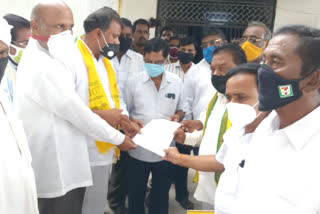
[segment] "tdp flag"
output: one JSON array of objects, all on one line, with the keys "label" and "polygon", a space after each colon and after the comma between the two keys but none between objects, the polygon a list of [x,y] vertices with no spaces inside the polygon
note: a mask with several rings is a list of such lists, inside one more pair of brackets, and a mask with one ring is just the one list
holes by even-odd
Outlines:
[{"label": "tdp flag", "polygon": [[187,210],[187,214],[214,214],[214,211],[206,210]]}]

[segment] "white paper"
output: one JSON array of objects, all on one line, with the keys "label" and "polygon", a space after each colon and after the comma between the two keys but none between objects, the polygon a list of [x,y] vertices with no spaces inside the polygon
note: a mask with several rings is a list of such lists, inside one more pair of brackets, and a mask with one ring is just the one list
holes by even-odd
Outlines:
[{"label": "white paper", "polygon": [[164,119],[154,119],[144,126],[141,130],[141,134],[137,134],[133,139],[134,143],[148,150],[157,154],[162,157],[165,155],[164,150],[164,149],[168,149],[172,141],[174,136],[173,134],[177,128],[178,128],[182,125],[180,123],[174,122]]}]

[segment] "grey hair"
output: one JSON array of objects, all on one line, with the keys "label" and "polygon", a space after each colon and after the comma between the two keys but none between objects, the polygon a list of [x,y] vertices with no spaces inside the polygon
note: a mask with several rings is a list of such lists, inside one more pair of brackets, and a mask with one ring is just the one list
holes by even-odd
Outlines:
[{"label": "grey hair", "polygon": [[270,40],[272,36],[272,32],[271,31],[264,23],[256,21],[253,21],[249,23],[248,26],[249,27],[256,26],[263,27],[265,31],[264,38],[266,40]]}]

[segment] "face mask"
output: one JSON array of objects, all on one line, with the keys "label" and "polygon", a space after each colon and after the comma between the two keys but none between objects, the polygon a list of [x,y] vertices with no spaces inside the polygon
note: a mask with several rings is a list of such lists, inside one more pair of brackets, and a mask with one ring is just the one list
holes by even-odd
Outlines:
[{"label": "face mask", "polygon": [[54,58],[60,60],[65,61],[73,57],[76,50],[75,39],[72,34],[70,30],[68,30],[58,34],[52,35],[50,37],[47,44],[50,55]]},{"label": "face mask", "polygon": [[232,125],[232,127],[235,127],[242,128],[251,123],[255,120],[256,116],[256,112],[254,108],[258,103],[258,101],[255,105],[251,106],[246,104],[235,103],[231,102],[229,104],[228,102],[226,106],[228,113],[228,118],[230,121]]},{"label": "face mask", "polygon": [[1,80],[4,74],[8,61],[9,57],[2,57],[4,58],[0,58],[0,83],[1,81]]},{"label": "face mask", "polygon": [[263,50],[261,49],[263,48],[260,48],[254,45],[248,41],[245,41],[241,46],[241,47],[244,51],[246,55],[247,60],[248,62],[252,61],[256,59],[261,55]]},{"label": "face mask", "polygon": [[102,34],[105,44],[105,45],[101,50],[101,47],[98,38],[97,41],[99,46],[100,52],[100,54],[109,59],[110,60],[119,54],[120,50],[120,45],[118,44],[109,44],[107,43],[103,33]]},{"label": "face mask", "polygon": [[177,58],[178,56],[178,48],[176,47],[170,47],[169,50],[169,54],[170,58]]},{"label": "face mask", "polygon": [[164,72],[164,65],[160,65],[149,63],[145,63],[144,66],[144,68],[147,72],[150,77],[156,77],[160,75]]},{"label": "face mask", "polygon": [[181,51],[178,52],[178,57],[179,61],[183,64],[187,64],[191,62],[194,58],[193,54],[191,53],[185,53]]},{"label": "face mask", "polygon": [[217,91],[222,94],[226,93],[225,92],[226,83],[227,79],[226,76],[223,76],[213,75],[212,74],[211,79],[212,84]]},{"label": "face mask", "polygon": [[259,107],[259,111],[270,111],[279,108],[299,99],[303,95],[299,87],[299,82],[314,72],[314,71],[301,78],[297,79],[285,79],[280,77],[267,65],[263,64],[258,70],[258,79]]},{"label": "face mask", "polygon": [[16,49],[16,53],[13,55],[12,56],[9,51],[9,54],[9,55],[11,59],[14,63],[16,65],[20,64],[19,63],[24,50],[24,48],[21,48],[14,45],[10,44],[10,46]]},{"label": "face mask", "polygon": [[123,53],[127,52],[127,51],[130,47],[132,43],[132,39],[130,38],[124,37],[120,36],[122,37],[119,37],[120,45],[120,52],[124,52]]},{"label": "face mask", "polygon": [[214,46],[212,46],[205,48],[203,51],[203,55],[205,60],[210,64],[211,64],[212,58],[212,54],[215,48]]}]

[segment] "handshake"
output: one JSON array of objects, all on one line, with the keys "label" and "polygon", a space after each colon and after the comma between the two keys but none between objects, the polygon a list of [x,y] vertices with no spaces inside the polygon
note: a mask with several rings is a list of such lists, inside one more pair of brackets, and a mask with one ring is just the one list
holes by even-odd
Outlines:
[{"label": "handshake", "polygon": [[141,133],[140,131],[143,126],[143,123],[139,120],[129,118],[127,115],[121,114],[123,110],[119,109],[111,109],[109,110],[93,110],[93,112],[97,114],[111,126],[114,127],[118,127],[120,126],[125,135],[125,139],[124,140],[118,147],[121,151],[126,151],[137,148],[136,147],[136,143],[135,145],[132,139],[137,133]]}]

